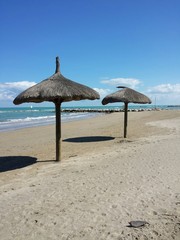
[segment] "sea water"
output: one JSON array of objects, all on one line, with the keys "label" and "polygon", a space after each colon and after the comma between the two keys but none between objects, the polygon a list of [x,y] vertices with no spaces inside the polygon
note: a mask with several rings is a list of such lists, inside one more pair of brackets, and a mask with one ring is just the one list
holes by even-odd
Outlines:
[{"label": "sea water", "polygon": [[[17,129],[30,127],[35,126],[40,126],[52,124],[55,124],[55,108],[53,107],[35,107],[29,106],[31,107],[22,107],[4,108],[0,108],[0,132],[9,131]],[[61,114],[61,118],[62,122],[73,121],[75,120],[89,118],[97,115],[98,114],[102,114],[100,110],[108,109],[112,110],[112,109],[116,110],[117,109],[123,109],[123,105],[121,106],[112,106],[108,105],[110,106],[106,106],[86,107],[88,106],[80,107],[62,107],[62,109],[74,109],[72,110],[78,109],[82,109],[99,110],[100,113],[94,112],[62,112]],[[156,107],[152,105],[131,105],[130,104],[129,109],[152,109]],[[179,107],[175,106],[169,106],[165,105],[163,106],[157,106],[158,108],[163,109],[180,109],[180,105]]]},{"label": "sea water", "polygon": [[[51,107],[32,107],[34,108],[27,107],[21,108],[17,107],[19,108],[0,108],[0,132],[8,131],[18,129],[36,126],[41,126],[46,125],[55,124],[55,108]],[[71,121],[86,118],[91,117],[96,114],[94,113],[89,113],[84,112],[80,113],[61,113],[61,118],[62,122]]]}]

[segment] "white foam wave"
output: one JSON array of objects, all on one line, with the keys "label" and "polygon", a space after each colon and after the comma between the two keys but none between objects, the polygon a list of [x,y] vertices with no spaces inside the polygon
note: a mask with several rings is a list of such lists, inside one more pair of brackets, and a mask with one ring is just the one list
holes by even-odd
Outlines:
[{"label": "white foam wave", "polygon": [[[30,117],[14,119],[9,119],[8,121],[0,122],[0,132],[13,130],[22,128],[26,128],[34,126],[40,126],[52,124],[55,124],[55,115],[50,115],[52,116],[48,116]],[[96,115],[95,113],[62,113],[61,116],[62,122],[72,121],[87,118]]]},{"label": "white foam wave", "polygon": [[50,120],[55,118],[55,116],[42,116],[40,117],[28,117],[21,119],[23,118],[19,119],[10,119],[8,122],[14,123],[13,122],[15,123],[22,122],[40,121],[41,120]]}]

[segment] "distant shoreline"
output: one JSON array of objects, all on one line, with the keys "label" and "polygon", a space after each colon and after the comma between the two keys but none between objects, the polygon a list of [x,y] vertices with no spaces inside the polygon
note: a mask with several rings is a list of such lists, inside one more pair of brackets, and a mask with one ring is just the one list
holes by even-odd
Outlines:
[{"label": "distant shoreline", "polygon": [[[27,128],[35,126],[41,126],[50,125],[55,123],[55,111],[54,107],[38,107],[34,106],[32,107],[4,108],[0,108],[0,132],[10,131],[23,128]],[[76,121],[76,120],[89,118],[94,117],[98,114],[102,114],[119,113],[124,112],[124,108],[123,105],[119,106],[105,105],[107,106],[96,106],[62,107],[61,110],[61,118],[62,122]],[[129,104],[128,111],[131,112],[139,112],[164,111],[168,110],[173,111],[180,110],[180,107],[176,106],[176,105],[169,107],[166,105],[138,105],[140,104],[133,105]]]},{"label": "distant shoreline", "polygon": [[[109,113],[120,112],[124,112],[124,109],[96,109],[86,108],[88,109],[84,108],[72,108],[68,109],[62,109],[61,112],[70,113],[74,112],[72,113],[78,112],[76,113],[83,112],[87,112],[102,113]],[[139,109],[128,109],[128,111],[135,112],[146,111],[161,110],[163,109],[157,108],[141,108]]]},{"label": "distant shoreline", "polygon": [[178,107],[176,108],[180,107],[180,105],[170,105],[166,106],[171,108],[172,107]]}]

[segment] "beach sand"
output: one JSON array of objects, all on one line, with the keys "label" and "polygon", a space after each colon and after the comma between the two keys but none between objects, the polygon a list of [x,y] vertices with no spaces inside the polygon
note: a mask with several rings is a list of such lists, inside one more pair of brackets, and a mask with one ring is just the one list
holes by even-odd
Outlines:
[{"label": "beach sand", "polygon": [[[53,161],[55,157],[55,130],[54,126],[37,127],[0,133],[0,166],[1,170],[0,177],[0,239],[5,240],[37,239],[41,240],[51,239],[72,240],[102,240],[106,239],[127,240],[135,240],[157,239],[163,240],[180,239],[180,111],[163,110],[159,111],[129,112],[127,139],[123,139],[123,113],[116,113],[101,115],[94,118],[66,123],[62,123],[62,161],[58,163]],[[128,222],[134,220],[141,220],[149,222],[145,226],[138,228],[128,227]]]}]

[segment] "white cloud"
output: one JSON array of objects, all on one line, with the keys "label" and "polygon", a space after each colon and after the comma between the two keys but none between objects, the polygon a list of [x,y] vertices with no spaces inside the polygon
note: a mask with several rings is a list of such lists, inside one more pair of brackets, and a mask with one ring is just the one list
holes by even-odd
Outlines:
[{"label": "white cloud", "polygon": [[158,105],[159,104],[180,104],[180,84],[159,84],[161,85],[154,86],[148,89],[147,92],[150,96],[153,101],[153,98],[155,103],[155,98]]},{"label": "white cloud", "polygon": [[121,85],[126,86],[132,88],[134,88],[141,83],[141,81],[137,79],[133,78],[111,78],[113,79],[103,80],[102,79],[101,83],[106,84],[113,86],[117,86]]},{"label": "white cloud", "polygon": [[23,81],[19,82],[14,82],[0,83],[0,90],[5,89],[10,89],[25,90],[27,88],[28,88],[36,84],[35,82]]},{"label": "white cloud", "polygon": [[99,93],[101,98],[105,96],[111,92],[111,90],[110,89],[96,88],[92,88]]},{"label": "white cloud", "polygon": [[151,93],[159,93],[163,94],[176,93],[180,93],[180,84],[160,84],[162,85],[158,85],[148,89],[148,92]]},{"label": "white cloud", "polygon": [[19,93],[28,88],[36,84],[35,82],[23,81],[19,82],[14,82],[0,83],[0,100],[4,100],[2,101],[9,100],[13,100]]}]

